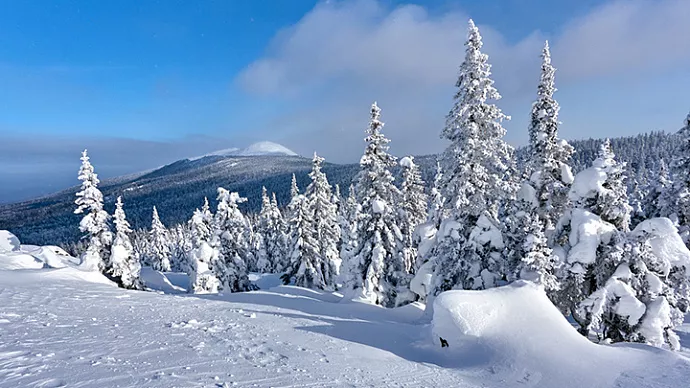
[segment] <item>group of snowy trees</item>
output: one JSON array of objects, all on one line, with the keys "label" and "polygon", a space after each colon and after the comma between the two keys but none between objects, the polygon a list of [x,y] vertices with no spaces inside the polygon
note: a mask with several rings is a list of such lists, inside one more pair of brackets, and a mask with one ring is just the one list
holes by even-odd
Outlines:
[{"label": "group of snowy trees", "polygon": [[[436,176],[428,192],[412,156],[398,160],[389,153],[378,104],[372,104],[359,173],[344,197],[337,185],[333,188],[322,170],[324,159],[314,154],[309,186],[301,194],[293,174],[290,202],[282,208],[264,187],[260,213],[246,216],[239,207],[246,199],[219,187],[215,214],[206,200],[187,224],[165,229],[154,206],[149,234],[131,232],[119,197],[114,217],[116,232],[113,240],[96,175],[84,151],[79,178],[83,183],[77,199],[77,212],[86,214],[79,227],[85,234],[84,266],[100,270],[126,288],[140,288],[140,263],[161,271],[182,271],[190,274],[189,292],[200,293],[247,291],[255,288],[248,279],[248,271],[279,273],[285,283],[323,290],[342,290],[347,298],[362,299],[390,308],[421,300],[431,307],[437,294],[450,289],[486,289],[522,279],[541,284],[554,304],[577,322],[583,335],[595,334],[602,341],[633,341],[678,349],[678,339],[673,331],[690,307],[690,253],[686,246],[690,232],[690,115],[678,135],[682,141],[669,165],[659,161],[657,178],[640,182],[615,156],[608,140],[601,145],[595,162],[574,176],[570,164],[575,149],[558,137],[559,106],[555,98],[555,74],[547,42],[542,53],[541,75],[529,125],[529,155],[518,165],[515,152],[503,139],[506,133],[501,122],[509,118],[494,103],[501,98],[492,80],[488,56],[482,52],[482,40],[478,28],[470,21],[465,57],[460,69],[454,101],[441,134],[450,144],[439,158]],[[399,165],[401,169],[398,186],[392,168]]]}]

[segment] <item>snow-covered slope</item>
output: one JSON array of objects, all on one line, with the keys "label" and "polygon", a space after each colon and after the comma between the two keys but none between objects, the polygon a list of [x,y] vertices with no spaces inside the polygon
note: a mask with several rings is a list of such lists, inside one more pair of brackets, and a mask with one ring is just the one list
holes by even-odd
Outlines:
[{"label": "snow-covered slope", "polygon": [[257,142],[242,150],[238,151],[237,155],[244,156],[251,156],[272,155],[276,155],[297,156],[297,153],[291,150],[286,147],[276,143],[267,141],[263,141],[261,142]]},{"label": "snow-covered slope", "polygon": [[[68,267],[60,269],[0,271],[0,387],[231,387],[665,387],[682,387],[690,376],[690,363],[680,355],[641,345],[599,346],[579,337],[539,291],[529,286],[504,288],[488,291],[448,292],[437,298],[433,325],[423,324],[421,304],[391,310],[360,303],[343,303],[339,295],[294,287],[280,286],[256,292],[200,296],[181,293],[180,284],[187,282],[183,274],[163,274],[153,271],[144,271],[146,283],[161,292],[143,292],[118,289],[99,274]],[[267,288],[280,282],[275,274],[252,277]],[[443,336],[451,345],[441,349],[437,336]]]}]

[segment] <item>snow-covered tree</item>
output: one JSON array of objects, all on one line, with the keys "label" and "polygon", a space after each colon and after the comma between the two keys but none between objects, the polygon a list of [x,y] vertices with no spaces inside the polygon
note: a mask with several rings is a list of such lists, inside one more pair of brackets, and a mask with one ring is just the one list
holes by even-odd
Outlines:
[{"label": "snow-covered tree", "polygon": [[177,225],[167,231],[170,238],[170,263],[172,272],[188,272],[189,263],[188,262],[189,252],[192,250],[190,233],[185,225]]},{"label": "snow-covered tree", "polygon": [[268,195],[265,186],[262,191],[262,207],[258,216],[258,220],[255,234],[258,235],[258,245],[255,251],[258,272],[279,272],[283,270],[286,264],[284,259],[286,242],[284,222],[273,193],[273,200]]},{"label": "snow-covered tree", "polygon": [[429,198],[429,204],[428,221],[437,229],[438,229],[443,219],[446,219],[445,204],[445,198],[444,198],[440,188],[443,175],[441,168],[440,162],[437,161],[436,166],[436,172]]},{"label": "snow-covered tree", "polygon": [[680,231],[687,243],[688,238],[687,236],[690,229],[690,115],[689,113],[684,122],[684,126],[678,131],[678,141],[680,142],[674,153],[674,157],[671,163],[671,170],[673,183],[670,189],[667,208],[662,215],[670,218],[679,225]]},{"label": "snow-covered tree", "polygon": [[350,185],[348,197],[340,202],[341,204],[338,218],[341,231],[341,238],[342,242],[340,250],[340,257],[342,262],[341,267],[341,279],[347,276],[348,272],[349,264],[356,252],[359,220],[359,206],[355,192],[354,185]]},{"label": "snow-covered tree", "polygon": [[114,221],[116,232],[111,251],[110,262],[111,271],[109,275],[116,279],[122,287],[130,289],[143,289],[140,277],[141,264],[134,254],[132,245],[129,236],[132,232],[130,225],[126,218],[121,197],[118,197],[114,214]]},{"label": "snow-covered tree", "polygon": [[611,148],[610,142],[607,138],[600,148],[598,158],[592,163],[592,167],[577,174],[581,176],[570,196],[578,201],[574,206],[586,209],[599,216],[603,220],[612,224],[620,231],[628,231],[630,223],[630,214],[632,210],[628,202],[626,182],[625,165],[615,160],[615,155]]},{"label": "snow-covered tree", "polygon": [[85,233],[83,239],[88,240],[86,250],[81,257],[81,266],[86,269],[96,271],[110,271],[110,263],[106,262],[110,256],[110,248],[113,238],[108,223],[109,215],[103,209],[103,196],[98,187],[99,181],[87,154],[87,150],[83,150],[81,159],[82,163],[79,171],[78,178],[82,182],[80,190],[76,194],[77,198],[75,202],[77,208],[73,213],[78,214],[84,214],[79,226],[80,231]]},{"label": "snow-covered tree", "polygon": [[514,247],[515,251],[511,258],[515,261],[510,263],[510,278],[528,280],[543,286],[546,291],[556,290],[560,287],[557,279],[555,275],[555,266],[557,262],[557,258],[548,244],[544,231],[544,227],[540,218],[534,211],[529,210],[516,213],[518,225],[524,232],[520,234],[524,236],[519,242],[518,246]]},{"label": "snow-covered tree", "polygon": [[248,277],[246,260],[250,259],[249,234],[249,223],[239,209],[238,204],[246,201],[246,198],[240,197],[238,193],[229,191],[219,186],[218,191],[218,205],[214,220],[214,235],[211,247],[218,249],[218,258],[211,266],[218,277],[220,284],[219,291],[235,292],[253,290],[254,286],[249,281]]},{"label": "snow-covered tree", "polygon": [[366,138],[367,146],[360,162],[361,169],[356,178],[357,185],[355,190],[360,206],[360,216],[356,252],[348,264],[348,274],[346,278],[346,286],[353,291],[353,297],[362,297],[374,303],[389,307],[395,306],[407,300],[409,277],[405,270],[405,266],[398,254],[398,248],[402,236],[396,222],[396,212],[395,208],[401,192],[393,185],[394,177],[389,170],[396,165],[396,159],[388,153],[388,139],[380,132],[385,123],[380,121],[380,110],[375,102],[370,109],[371,117]]},{"label": "snow-covered tree", "polygon": [[399,205],[399,227],[403,238],[401,247],[400,247],[406,272],[410,273],[414,272],[417,255],[416,245],[414,242],[414,234],[415,228],[427,219],[428,198],[424,190],[424,185],[419,167],[415,164],[412,156],[401,158],[400,163],[402,170],[401,195],[401,202]]},{"label": "snow-covered tree", "polygon": [[292,210],[291,215],[288,221],[292,239],[289,248],[290,265],[285,273],[281,278],[286,285],[292,282],[298,286],[316,289],[325,289],[326,285],[323,272],[322,260],[320,256],[318,242],[315,238],[314,230],[315,228],[315,222],[309,200],[303,195],[297,194],[292,198],[290,206]]},{"label": "snow-covered tree", "polygon": [[556,224],[568,206],[568,189],[574,178],[570,167],[567,163],[575,150],[565,141],[558,138],[558,117],[560,106],[554,98],[555,89],[555,69],[551,64],[551,58],[548,43],[546,41],[542,54],[541,76],[537,91],[537,100],[533,103],[529,128],[529,134],[531,153],[531,157],[528,163],[528,170],[530,174],[530,183],[535,191],[537,212],[549,235],[553,230]]},{"label": "snow-covered tree", "polygon": [[154,205],[152,215],[152,221],[149,241],[150,243],[148,254],[148,260],[151,267],[155,270],[164,272],[168,272],[171,270],[170,259],[170,238],[167,230],[160,220],[156,207]]},{"label": "snow-covered tree", "polygon": [[600,281],[600,287],[583,301],[579,307],[580,316],[586,316],[589,324],[586,329],[595,331],[601,339],[613,342],[641,342],[656,346],[666,346],[674,350],[680,350],[679,340],[673,329],[683,323],[690,299],[690,254],[670,220],[666,218],[654,218],[642,222],[624,238],[619,239],[611,258],[614,265],[607,278]]},{"label": "snow-covered tree", "polygon": [[651,218],[663,216],[668,216],[672,213],[673,201],[671,197],[671,191],[672,183],[667,165],[662,158],[659,162],[657,171],[650,183],[645,196],[643,205],[644,213],[647,218]]},{"label": "snow-covered tree", "polygon": [[190,281],[188,289],[189,293],[213,293],[218,292],[219,284],[218,276],[214,271],[213,263],[219,262],[219,254],[217,248],[211,247],[211,240],[213,231],[212,226],[213,219],[208,207],[208,202],[206,199],[203,210],[196,209],[190,221],[192,250],[190,251],[188,260],[189,266],[188,268]]},{"label": "snow-covered tree", "polygon": [[309,175],[311,182],[307,188],[305,194],[309,202],[310,211],[314,222],[313,234],[316,241],[319,252],[321,269],[324,279],[324,287],[328,289],[334,289],[336,285],[336,281],[339,273],[341,261],[337,246],[341,232],[337,217],[337,206],[332,201],[332,195],[331,187],[324,172],[321,170],[324,159],[315,153],[313,159],[312,170]]},{"label": "snow-covered tree", "polygon": [[504,247],[499,211],[502,204],[513,196],[516,188],[512,176],[512,148],[502,140],[506,132],[501,123],[507,116],[494,104],[488,101],[501,99],[493,84],[487,55],[481,52],[482,40],[477,28],[470,19],[464,62],[460,67],[453,107],[447,116],[442,136],[452,142],[440,158],[443,173],[441,184],[441,193],[446,199],[449,216],[440,226],[433,252],[435,264],[434,278],[431,291],[433,295],[452,288],[481,289],[493,287],[502,276],[503,268],[502,251]]}]

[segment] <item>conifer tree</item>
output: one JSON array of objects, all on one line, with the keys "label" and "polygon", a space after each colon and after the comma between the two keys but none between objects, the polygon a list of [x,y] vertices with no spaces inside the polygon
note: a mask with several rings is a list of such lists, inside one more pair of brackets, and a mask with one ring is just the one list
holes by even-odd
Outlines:
[{"label": "conifer tree", "polygon": [[278,205],[275,193],[272,193],[272,198],[271,202],[272,210],[271,214],[273,222],[274,237],[270,240],[275,244],[272,249],[274,253],[274,272],[283,272],[289,263],[287,250],[290,240],[289,236],[287,232],[287,227],[285,219]]},{"label": "conifer tree", "polygon": [[360,162],[361,169],[356,179],[357,185],[355,190],[360,206],[360,216],[356,252],[348,264],[347,287],[353,291],[354,297],[362,297],[374,303],[389,307],[395,306],[399,303],[398,296],[407,293],[408,279],[403,261],[397,253],[402,236],[396,222],[395,204],[400,195],[399,191],[393,184],[394,178],[389,170],[396,165],[396,159],[388,153],[388,140],[381,132],[384,123],[380,121],[380,110],[375,102],[371,108],[371,117],[366,138],[367,146]]},{"label": "conifer tree", "polygon": [[501,122],[508,117],[495,105],[488,101],[501,99],[493,84],[487,55],[481,52],[482,40],[477,28],[470,19],[464,62],[460,67],[454,104],[447,117],[442,137],[452,142],[440,159],[443,172],[440,187],[449,211],[449,216],[441,225],[432,254],[436,266],[430,294],[434,296],[443,291],[454,288],[479,289],[494,287],[504,270],[502,225],[498,217],[501,205],[513,196],[516,188],[512,178],[512,148],[501,139],[506,134]]},{"label": "conifer tree", "polygon": [[190,283],[188,289],[189,293],[213,293],[217,292],[220,284],[218,276],[214,271],[213,263],[218,262],[218,258],[219,254],[217,248],[211,247],[211,242],[213,230],[212,227],[213,218],[208,206],[208,200],[206,199],[202,210],[196,209],[190,221],[191,237],[192,248],[189,254],[189,273]]},{"label": "conifer tree", "polygon": [[412,156],[409,156],[401,159],[400,164],[402,169],[401,198],[399,213],[400,220],[399,227],[403,237],[402,241],[401,252],[406,272],[410,273],[414,272],[414,268],[417,256],[417,250],[414,242],[413,235],[416,227],[427,220],[428,215],[427,211],[428,205],[428,198],[424,190],[424,183],[421,177],[421,173]]},{"label": "conifer tree", "polygon": [[671,191],[672,183],[667,165],[662,158],[659,162],[658,169],[645,197],[643,206],[645,215],[647,218],[651,218],[663,216],[668,217],[672,211],[669,210],[673,205],[673,201],[671,197]]},{"label": "conifer tree", "polygon": [[533,103],[529,131],[531,158],[528,164],[528,168],[530,172],[530,183],[535,190],[537,213],[548,234],[551,234],[556,224],[568,206],[568,188],[574,179],[568,162],[574,152],[573,148],[564,140],[558,140],[558,117],[560,106],[553,96],[556,90],[554,82],[555,76],[555,69],[551,64],[550,49],[546,41],[542,54],[541,78],[537,90],[537,100]]},{"label": "conifer tree", "polygon": [[272,205],[267,193],[266,187],[262,187],[262,206],[259,215],[259,219],[255,233],[258,235],[258,243],[255,252],[257,263],[257,271],[263,273],[272,272],[274,260],[272,260],[271,253],[268,247],[270,238],[269,234],[273,226],[272,209]]},{"label": "conifer tree", "polygon": [[354,185],[350,184],[348,196],[341,204],[339,215],[339,222],[341,230],[341,236],[342,242],[340,252],[340,257],[342,262],[341,267],[341,278],[344,282],[349,273],[350,264],[354,255],[357,250],[357,241],[360,211],[355,192]]},{"label": "conifer tree", "polygon": [[130,225],[126,218],[121,197],[118,197],[114,214],[114,221],[116,232],[111,251],[110,261],[111,269],[110,275],[115,279],[121,287],[131,289],[143,289],[140,277],[141,264],[134,254],[132,245],[129,236],[132,232]]},{"label": "conifer tree", "polygon": [[216,274],[220,283],[219,291],[236,292],[251,290],[255,288],[250,282],[248,278],[246,259],[250,258],[251,253],[249,247],[249,223],[239,209],[238,204],[245,202],[246,198],[240,197],[238,193],[229,191],[219,186],[218,191],[218,205],[214,220],[214,234],[211,246],[218,250],[218,259],[212,263],[213,270]]},{"label": "conifer tree", "polygon": [[81,266],[85,269],[95,271],[111,271],[111,265],[106,261],[110,256],[110,247],[113,239],[108,222],[109,216],[103,209],[103,196],[98,187],[99,181],[87,154],[87,150],[84,150],[81,158],[82,164],[79,171],[78,178],[82,182],[80,191],[76,193],[77,198],[75,202],[77,208],[73,213],[78,214],[84,214],[79,226],[80,231],[85,233],[83,239],[87,241],[87,247],[81,258]]},{"label": "conifer tree", "polygon": [[313,159],[312,170],[309,175],[312,183],[306,189],[305,194],[309,202],[309,209],[314,222],[313,232],[319,254],[321,267],[320,272],[323,276],[324,285],[325,289],[334,289],[339,272],[341,261],[337,246],[341,232],[337,217],[337,206],[332,201],[332,192],[326,176],[321,169],[324,159],[315,153]]},{"label": "conifer tree", "polygon": [[317,289],[326,289],[327,286],[323,272],[322,259],[320,256],[318,242],[314,236],[315,222],[309,200],[303,195],[297,194],[292,198],[291,205],[292,209],[289,224],[292,238],[289,248],[289,252],[290,264],[286,272],[281,278],[286,285],[292,282],[296,285],[301,287]]},{"label": "conifer tree", "polygon": [[152,216],[152,222],[150,234],[149,261],[150,266],[157,271],[167,272],[171,271],[170,258],[170,242],[169,235],[167,230],[160,220],[156,207],[154,205]]},{"label": "conifer tree", "polygon": [[671,170],[673,183],[670,189],[670,193],[667,198],[668,204],[664,215],[670,218],[679,225],[680,232],[688,244],[688,235],[690,231],[690,115],[689,113],[684,122],[684,126],[678,131],[678,135],[679,144],[674,153],[674,158],[671,164]]},{"label": "conifer tree", "polygon": [[432,223],[435,228],[438,229],[443,219],[446,219],[445,208],[445,199],[441,192],[442,172],[440,163],[437,160],[436,167],[436,171],[430,195],[430,200],[428,217],[427,221]]}]

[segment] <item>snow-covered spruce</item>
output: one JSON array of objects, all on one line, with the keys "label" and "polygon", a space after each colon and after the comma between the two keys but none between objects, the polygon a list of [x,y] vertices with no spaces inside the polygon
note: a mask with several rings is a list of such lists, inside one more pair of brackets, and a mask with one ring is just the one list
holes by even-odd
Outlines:
[{"label": "snow-covered spruce", "polygon": [[249,226],[246,219],[239,209],[238,204],[246,201],[246,198],[240,197],[238,193],[229,191],[221,187],[218,190],[218,205],[214,220],[214,229],[211,247],[217,249],[218,253],[217,257],[211,264],[214,272],[217,276],[220,283],[218,291],[236,292],[254,289],[248,278],[246,261],[252,253],[249,248]]},{"label": "snow-covered spruce", "polygon": [[134,254],[132,245],[129,236],[132,231],[129,223],[126,218],[121,197],[118,197],[113,218],[115,226],[116,233],[111,250],[109,276],[115,279],[118,284],[123,288],[136,289],[144,289],[140,278],[141,264]]},{"label": "snow-covered spruce", "polygon": [[380,132],[384,125],[380,120],[380,108],[373,102],[370,112],[370,119],[366,138],[367,146],[360,162],[361,169],[356,178],[356,186],[355,190],[360,206],[360,212],[356,251],[352,258],[347,264],[346,286],[350,291],[350,297],[361,298],[390,308],[410,300],[409,284],[410,276],[406,273],[404,264],[398,253],[398,249],[402,236],[396,222],[395,206],[401,194],[393,183],[394,179],[390,169],[396,165],[396,159],[388,153],[388,139]]},{"label": "snow-covered spruce", "polygon": [[345,200],[341,200],[338,217],[341,231],[341,246],[340,251],[341,265],[340,278],[344,283],[348,273],[347,268],[350,268],[350,262],[353,258],[357,250],[357,241],[359,222],[360,209],[355,192],[354,185],[350,185],[348,195]]},{"label": "snow-covered spruce", "polygon": [[291,242],[289,246],[289,250],[290,266],[286,272],[281,278],[285,284],[293,283],[298,286],[317,289],[325,289],[326,287],[323,272],[322,260],[319,252],[318,241],[316,241],[314,233],[315,224],[309,201],[304,195],[296,194],[292,199],[290,204],[291,214],[288,224],[291,232]]},{"label": "snow-covered spruce", "polygon": [[666,218],[654,218],[642,222],[628,235],[620,239],[609,255],[611,261],[617,264],[613,273],[599,288],[579,305],[579,315],[584,316],[589,323],[588,330],[594,330],[602,340],[613,342],[641,342],[660,347],[665,346],[673,350],[680,350],[679,339],[672,329],[683,323],[684,317],[689,310],[690,294],[690,253],[670,220]]},{"label": "snow-covered spruce", "polygon": [[276,272],[280,272],[284,270],[286,265],[284,257],[286,254],[286,247],[285,224],[274,194],[272,200],[268,195],[265,186],[262,190],[262,206],[258,218],[255,234],[258,235],[258,245],[255,251],[257,270],[263,273]]},{"label": "snow-covered spruce", "polygon": [[609,141],[607,138],[601,145],[597,159],[593,161],[591,167],[578,173],[569,195],[575,207],[586,209],[599,216],[605,221],[614,225],[620,231],[629,231],[631,207],[628,202],[626,183],[625,164],[617,162]]},{"label": "snow-covered spruce", "polygon": [[673,183],[671,179],[668,167],[663,158],[659,162],[657,171],[650,183],[649,187],[644,198],[643,207],[644,213],[647,218],[659,217],[663,216],[668,217],[674,212],[673,208],[675,204],[672,191]]},{"label": "snow-covered spruce", "polygon": [[79,226],[80,231],[84,233],[83,239],[87,241],[87,246],[81,257],[81,266],[85,269],[95,271],[110,271],[110,265],[108,261],[113,237],[108,224],[109,215],[103,210],[103,196],[98,187],[99,181],[87,154],[87,150],[83,150],[81,159],[82,163],[77,177],[82,182],[80,190],[76,194],[77,199],[75,201],[77,208],[73,213],[78,214],[84,214]]},{"label": "snow-covered spruce", "polygon": [[156,271],[168,272],[171,270],[170,259],[171,254],[170,249],[170,238],[167,230],[160,220],[157,209],[154,205],[152,215],[152,220],[149,243],[150,243],[147,257],[149,266]]},{"label": "snow-covered spruce", "polygon": [[435,266],[434,278],[431,291],[432,296],[453,288],[480,289],[494,287],[498,279],[502,278],[503,264],[502,251],[504,247],[499,211],[502,204],[513,196],[516,186],[512,179],[512,149],[502,138],[506,134],[501,122],[508,117],[494,104],[488,101],[501,99],[493,84],[487,55],[481,52],[482,40],[477,28],[470,19],[464,61],[460,67],[454,104],[447,116],[442,136],[452,142],[440,158],[443,174],[440,193],[445,197],[449,216],[441,224],[432,253]]},{"label": "snow-covered spruce", "polygon": [[213,216],[210,212],[207,199],[205,199],[205,204],[201,210],[196,209],[190,221],[191,244],[192,248],[189,253],[188,264],[189,262],[188,271],[190,281],[188,289],[189,293],[213,293],[217,292],[220,284],[218,276],[213,270],[214,268],[212,264],[218,260],[218,250],[210,245],[213,231]]},{"label": "snow-covered spruce", "polygon": [[573,180],[571,169],[567,163],[575,150],[566,141],[558,138],[558,117],[560,106],[553,96],[556,90],[555,85],[555,69],[552,65],[548,43],[546,41],[542,54],[541,76],[537,91],[537,100],[533,103],[529,128],[530,152],[530,159],[527,164],[527,169],[530,176],[529,181],[535,191],[537,213],[547,232],[547,236],[551,234],[556,224],[568,206],[568,193],[569,187]]},{"label": "snow-covered spruce", "polygon": [[680,142],[674,153],[674,157],[671,163],[671,170],[673,183],[669,190],[670,192],[667,198],[667,204],[661,215],[670,218],[679,225],[681,234],[688,245],[688,235],[690,232],[690,115],[689,113],[684,122],[684,126],[678,131],[678,141]]},{"label": "snow-covered spruce", "polygon": [[445,199],[441,191],[441,187],[443,174],[439,160],[436,163],[436,172],[435,174],[432,188],[430,192],[428,216],[427,222],[430,222],[434,228],[438,229],[442,220],[446,218]]},{"label": "snow-covered spruce", "polygon": [[314,223],[313,231],[319,252],[321,269],[324,279],[324,288],[334,290],[340,269],[341,261],[337,247],[341,232],[337,217],[337,206],[332,201],[332,190],[325,174],[321,169],[324,159],[315,153],[313,158],[312,169],[309,175],[311,182],[305,192]]},{"label": "snow-covered spruce", "polygon": [[415,164],[413,156],[409,156],[400,159],[400,165],[402,169],[401,190],[401,200],[398,211],[399,223],[398,223],[402,236],[402,243],[399,249],[406,273],[414,273],[417,256],[417,247],[414,238],[414,232],[417,226],[425,222],[428,216],[428,198],[424,190],[424,184],[419,167]]}]

